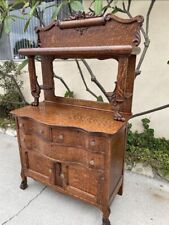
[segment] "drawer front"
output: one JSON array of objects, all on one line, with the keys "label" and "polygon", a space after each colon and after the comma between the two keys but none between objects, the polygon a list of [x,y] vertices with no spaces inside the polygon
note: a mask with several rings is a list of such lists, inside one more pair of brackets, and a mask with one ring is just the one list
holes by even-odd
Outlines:
[{"label": "drawer front", "polygon": [[49,126],[38,123],[30,119],[24,118],[20,118],[19,121],[19,129],[22,133],[26,134],[30,134],[31,135],[36,134],[47,140],[50,140],[50,128]]},{"label": "drawer front", "polygon": [[40,138],[36,135],[26,135],[22,133],[21,133],[20,137],[20,141],[21,147],[22,148],[28,151],[29,150],[37,152],[42,154],[48,156],[51,150],[51,144],[50,142],[46,142],[46,141]]},{"label": "drawer front", "polygon": [[50,141],[57,144],[61,146],[65,146],[78,147],[88,149],[93,151],[94,152],[98,152],[104,153],[107,151],[108,145],[108,138],[104,137],[104,136],[93,134],[89,134],[83,131],[77,129],[69,128],[62,128],[58,127],[50,128],[50,126],[38,123],[30,119],[24,118],[20,118],[19,121],[19,131],[22,135],[25,134],[32,135],[32,137],[35,133],[37,135],[41,138],[47,141]]},{"label": "drawer front", "polygon": [[52,134],[53,142],[65,145],[81,147],[85,147],[86,145],[86,140],[85,136],[86,136],[82,131],[81,133],[78,129],[66,128],[61,128],[57,127],[52,129]]},{"label": "drawer front", "polygon": [[80,147],[92,150],[94,152],[100,152],[105,153],[108,146],[108,138],[105,137],[100,135],[99,136],[95,134],[92,135],[80,130],[71,128],[61,128],[55,127],[57,128],[52,128],[52,136],[53,142],[58,144],[67,146],[76,147]]},{"label": "drawer front", "polygon": [[48,154],[50,154],[49,157],[53,158],[53,159],[70,163],[77,163],[82,164],[87,167],[89,168],[98,169],[104,169],[104,154],[100,154],[91,152],[88,150],[80,148],[69,147],[54,145],[56,144],[52,144],[51,149],[53,150]]},{"label": "drawer front", "polygon": [[99,169],[103,170],[104,168],[104,154],[92,152],[92,151],[83,148],[79,148],[71,147],[61,146],[47,142],[35,135],[34,136],[30,135],[26,135],[22,134],[20,138],[21,147],[26,150],[34,151],[47,156],[55,160],[64,161],[62,162],[77,163],[82,164],[88,168]]}]

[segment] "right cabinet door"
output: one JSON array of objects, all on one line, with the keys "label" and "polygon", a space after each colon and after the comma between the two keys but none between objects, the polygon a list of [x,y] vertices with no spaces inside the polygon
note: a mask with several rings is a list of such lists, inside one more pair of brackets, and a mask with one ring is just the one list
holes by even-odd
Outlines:
[{"label": "right cabinet door", "polygon": [[104,184],[104,175],[103,171],[99,170],[95,170],[93,169],[87,168],[81,165],[71,165],[67,166],[67,183],[66,188],[68,192],[82,199],[92,203],[99,204],[101,203],[103,186]]}]

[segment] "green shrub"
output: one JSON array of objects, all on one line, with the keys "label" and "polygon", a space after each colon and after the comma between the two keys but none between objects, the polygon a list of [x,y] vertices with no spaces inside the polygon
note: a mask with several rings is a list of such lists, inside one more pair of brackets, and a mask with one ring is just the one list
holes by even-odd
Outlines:
[{"label": "green shrub", "polygon": [[23,83],[20,78],[20,74],[18,71],[18,65],[12,61],[7,61],[0,65],[0,86],[3,90],[4,94],[0,94],[0,118],[8,118],[9,116],[9,112],[14,109],[24,106],[26,103],[21,91]]},{"label": "green shrub", "polygon": [[164,138],[155,138],[154,133],[154,129],[150,128],[149,124],[150,120],[146,118],[142,119],[143,131],[144,132],[138,133],[137,131],[133,132],[131,130],[131,124],[129,124],[128,137],[126,156],[126,161],[127,163],[132,165],[136,162],[141,162],[145,164],[151,165],[154,170],[159,174],[163,176],[169,176],[169,141]]}]

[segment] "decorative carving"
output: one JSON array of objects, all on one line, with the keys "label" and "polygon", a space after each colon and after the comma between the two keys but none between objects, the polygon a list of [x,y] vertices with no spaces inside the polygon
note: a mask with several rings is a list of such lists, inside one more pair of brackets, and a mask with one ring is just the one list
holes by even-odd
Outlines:
[{"label": "decorative carving", "polygon": [[114,109],[114,119],[119,121],[123,121],[124,123],[125,119],[121,113],[119,112],[120,110],[120,104],[124,102],[125,101],[125,97],[123,91],[123,89],[122,91],[119,84],[116,80],[115,84],[116,84],[114,91],[112,92],[107,93],[109,100],[112,104]]},{"label": "decorative carving", "polygon": [[135,37],[133,41],[133,43],[135,46],[139,46],[140,42],[141,42],[141,38],[140,31],[137,31],[135,35]]},{"label": "decorative carving", "polygon": [[118,71],[117,80],[115,83],[115,88],[113,92],[109,92],[108,91],[107,96],[113,107],[114,111],[114,119],[120,121],[125,121],[125,119],[121,112],[121,107],[122,103],[124,103],[127,99],[132,97],[132,93],[128,93],[126,89],[127,87],[128,66],[129,65],[128,58],[126,57],[120,57],[119,60],[119,66]]},{"label": "decorative carving", "polygon": [[38,83],[37,76],[36,77],[35,61],[34,62],[35,58],[34,56],[29,56],[28,59],[28,65],[30,80],[31,89],[31,93],[34,98],[34,100],[31,105],[34,106],[38,106],[39,104],[39,100],[41,89]]},{"label": "decorative carving", "polygon": [[141,27],[144,21],[144,18],[141,16],[137,16],[129,19],[125,19],[121,18],[118,17],[113,14],[110,13],[104,16],[105,21],[115,20],[116,21],[120,23],[126,24],[130,24],[137,21],[139,23],[140,27]]},{"label": "decorative carving", "polygon": [[41,90],[40,85],[39,86],[37,79],[37,75],[36,77],[36,82],[35,86],[36,88],[31,91],[31,93],[34,98],[34,101],[30,104],[33,106],[38,106],[39,104],[39,99]]},{"label": "decorative carving", "polygon": [[79,32],[80,32],[80,35],[83,35],[84,32],[88,30],[88,27],[83,27],[79,28],[74,29]]},{"label": "decorative carving", "polygon": [[129,98],[133,95],[130,93],[125,93],[123,89],[121,87],[119,83],[120,82],[115,82],[116,85],[114,90],[113,93],[109,92],[107,94],[108,97],[113,106],[114,110],[114,119],[120,121],[124,122],[125,120],[125,119],[121,112],[120,111],[120,105],[125,101],[127,101],[125,100]]},{"label": "decorative carving", "polygon": [[67,19],[64,21],[69,20],[75,20],[84,19],[96,17],[94,11],[93,13],[91,12],[87,13],[79,11],[80,12],[76,12]]},{"label": "decorative carving", "polygon": [[[106,20],[104,21],[108,21],[113,20],[120,22],[118,23],[132,23],[136,21],[139,23],[140,27],[141,27],[144,21],[144,18],[142,16],[138,16],[134,18],[130,19],[124,21],[123,19],[119,18],[114,15],[110,14],[107,14],[104,19]],[[134,38],[132,43],[136,46],[140,46],[139,45],[141,41],[140,30],[137,30],[135,34],[135,38]]]}]

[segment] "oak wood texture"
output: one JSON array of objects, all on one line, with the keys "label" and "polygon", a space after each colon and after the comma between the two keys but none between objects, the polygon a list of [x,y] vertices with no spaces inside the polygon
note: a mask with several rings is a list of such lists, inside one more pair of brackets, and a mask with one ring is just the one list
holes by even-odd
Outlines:
[{"label": "oak wood texture", "polygon": [[[90,17],[84,14],[82,14],[65,21],[56,21],[47,27],[37,29],[39,44],[40,48],[26,49],[21,49],[19,54],[28,55],[31,92],[34,99],[32,105],[17,109],[11,112],[16,119],[19,148],[21,163],[21,175],[22,181],[20,186],[21,190],[27,188],[27,176],[50,186],[56,190],[65,194],[75,197],[98,207],[103,213],[103,225],[110,225],[109,217],[110,213],[110,206],[116,194],[122,195],[123,189],[124,167],[124,158],[127,135],[127,123],[131,115],[132,100],[135,74],[135,66],[136,56],[139,52],[140,34],[139,34],[143,19],[140,15],[132,19],[121,19],[111,14],[101,17]],[[55,96],[53,62],[55,58],[95,58],[103,60],[110,58],[114,59],[118,61],[118,71],[116,85],[114,91],[107,91],[106,95],[110,103],[104,103],[75,99],[71,99]],[[41,56],[42,74],[43,85],[38,84],[35,65],[35,55]],[[44,93],[44,101],[39,103],[39,99],[42,89]]]},{"label": "oak wood texture", "polygon": [[129,55],[133,54],[134,55],[139,54],[140,50],[141,49],[137,47],[133,47],[129,45],[123,45],[121,46],[94,46],[88,47],[90,46],[84,47],[67,47],[47,48],[41,48],[21,49],[19,52],[20,54],[29,56],[38,55],[46,56],[50,55],[55,57],[56,58],[60,58],[64,59],[71,58],[90,58],[107,59],[112,58],[114,55],[115,57],[118,55]]}]

